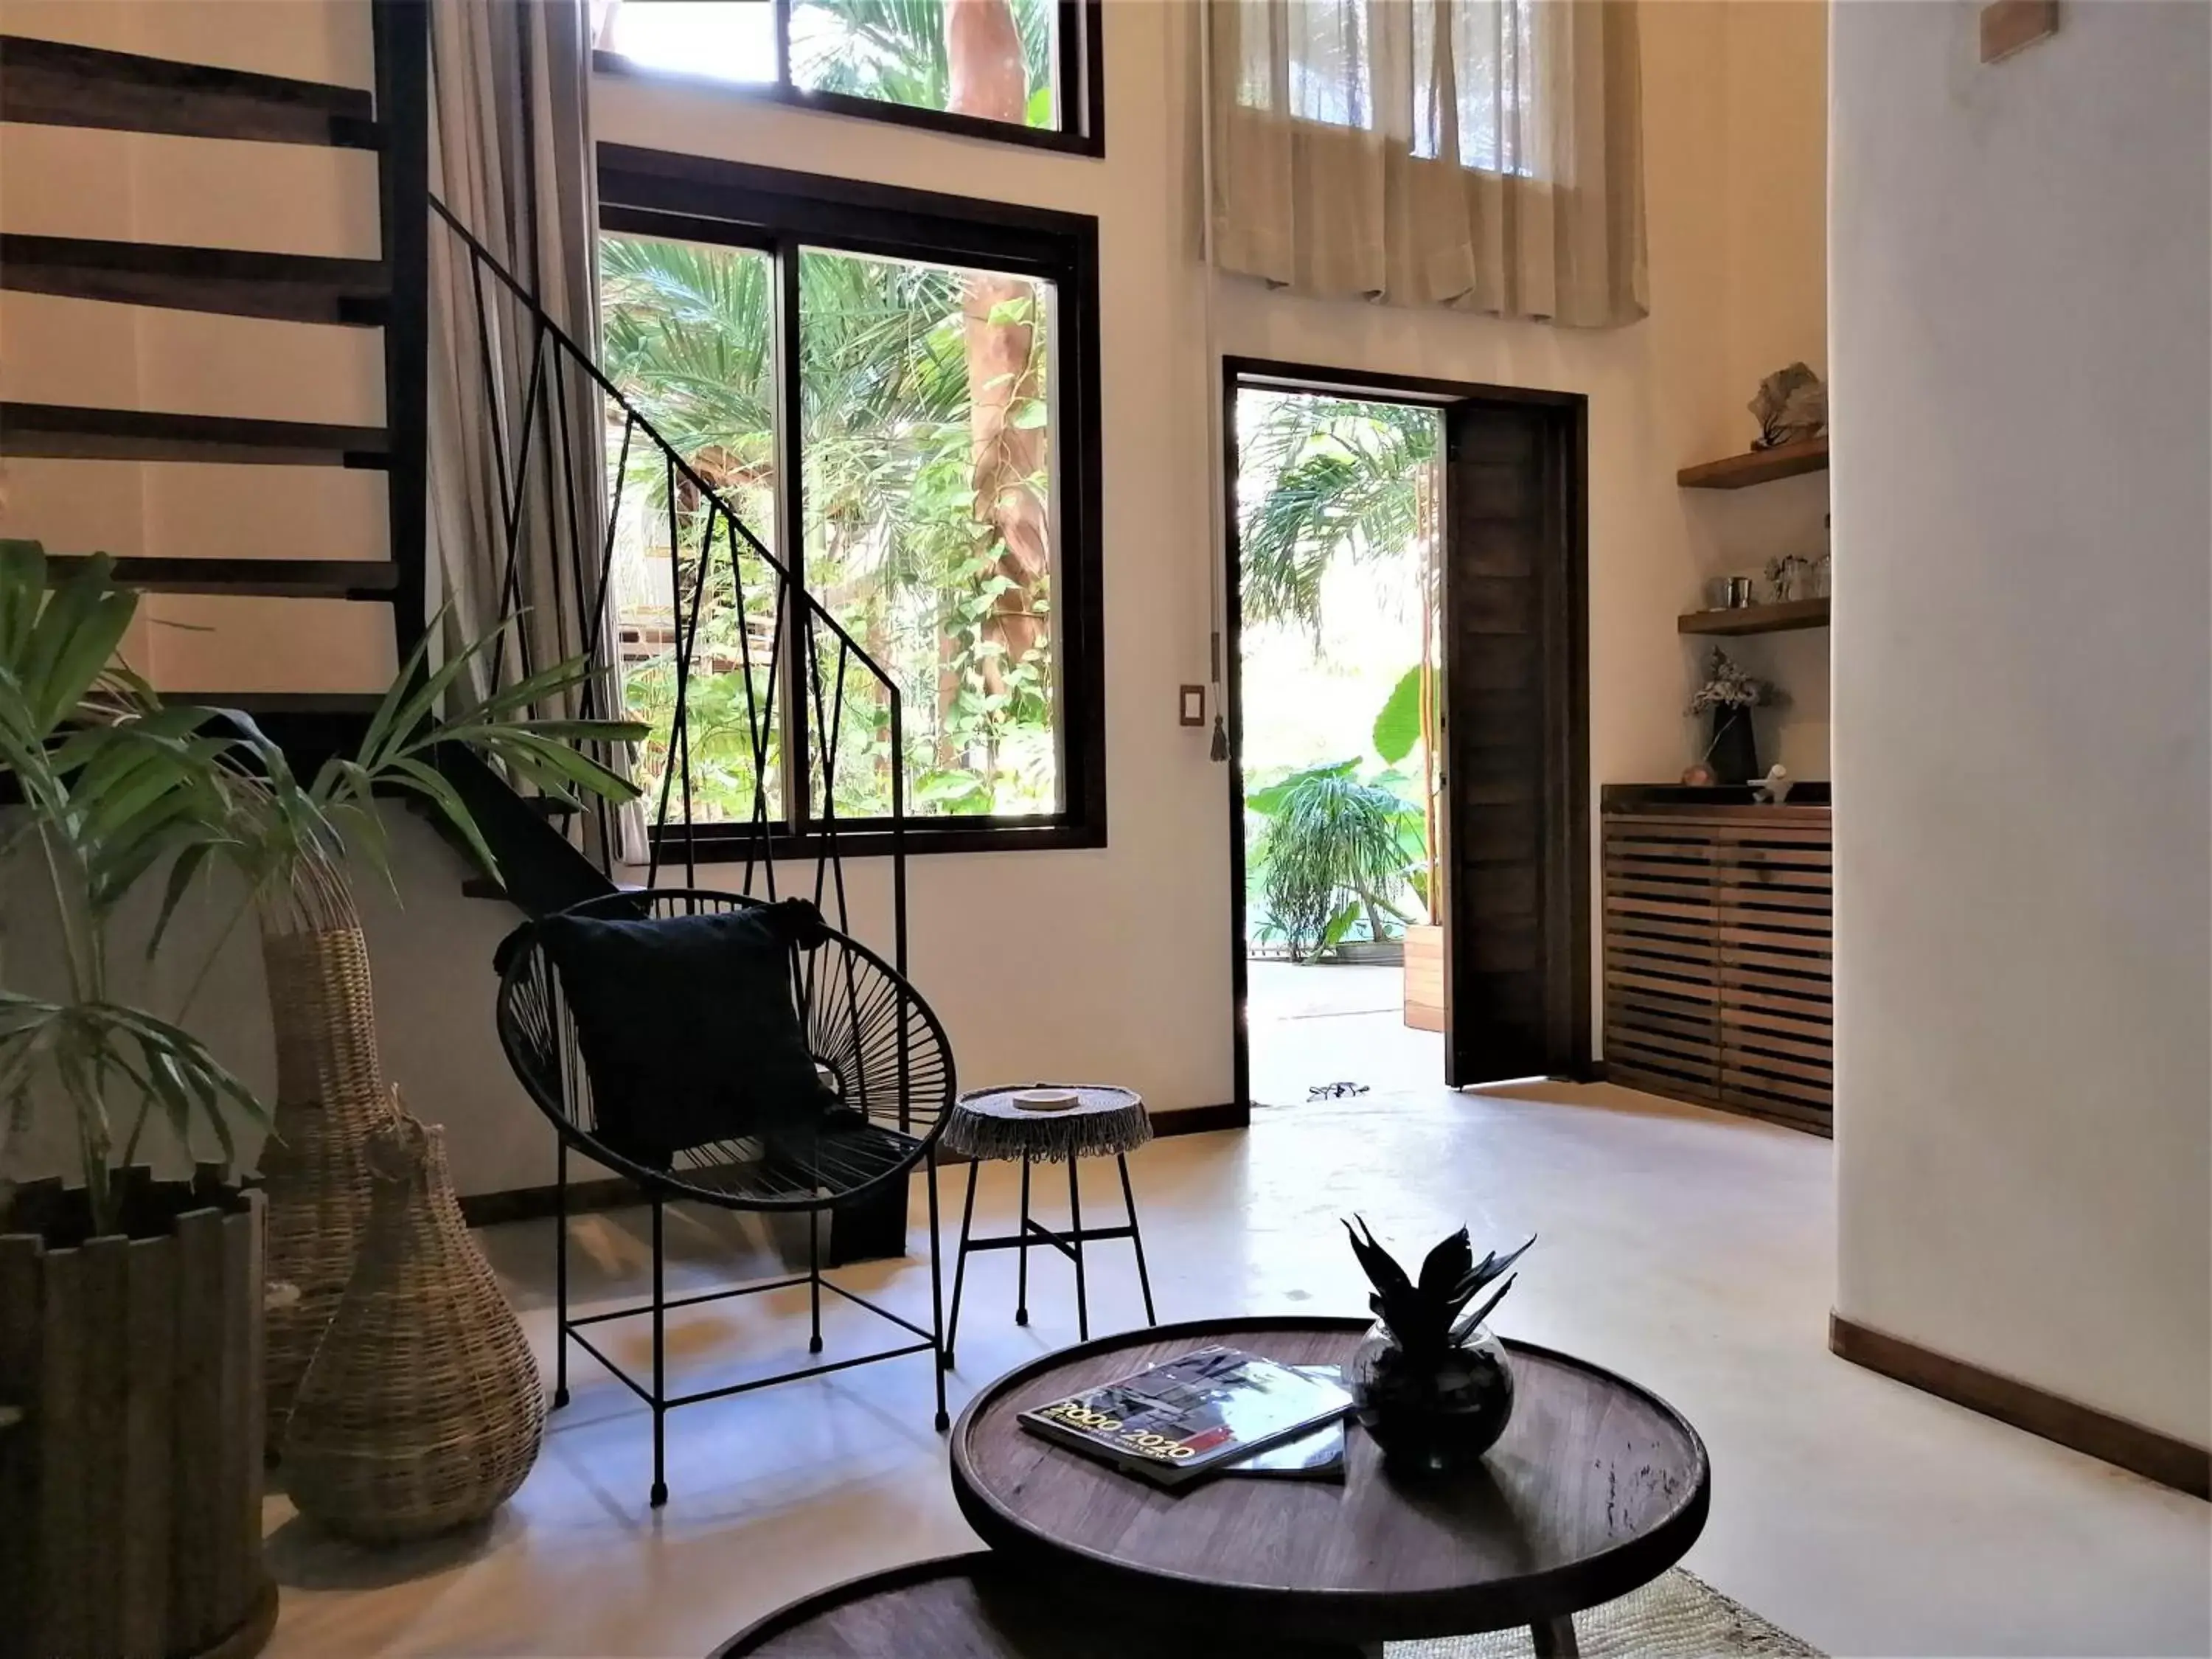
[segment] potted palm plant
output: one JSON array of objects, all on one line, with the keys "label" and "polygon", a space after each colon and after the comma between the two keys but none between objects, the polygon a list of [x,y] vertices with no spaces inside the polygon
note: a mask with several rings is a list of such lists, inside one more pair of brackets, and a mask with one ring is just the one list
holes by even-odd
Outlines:
[{"label": "potted palm plant", "polygon": [[[325,1182],[343,1182],[372,1122],[331,1121],[331,1092],[374,1076],[375,1041],[365,966],[343,860],[350,848],[384,857],[373,794],[398,788],[422,796],[492,868],[493,855],[432,760],[437,743],[465,743],[495,756],[551,793],[630,794],[631,786],[569,746],[637,736],[628,723],[524,720],[519,711],[582,678],[584,664],[568,662],[445,722],[434,712],[484,641],[431,673],[417,651],[353,755],[333,759],[304,781],[243,714],[161,704],[143,680],[112,661],[137,608],[100,557],[54,589],[36,544],[0,543],[0,781],[21,805],[0,817],[0,846],[19,871],[37,870],[59,950],[58,986],[33,992],[10,969],[0,989],[0,1514],[33,1518],[0,1552],[0,1653],[251,1653],[273,1623],[276,1601],[259,1556],[265,1214],[303,1200],[323,1207],[328,1236],[347,1205],[300,1178],[271,1179],[269,1198],[241,1180],[239,1131],[271,1120],[260,1101],[182,1023],[134,1005],[118,988],[133,954],[126,901],[158,875],[166,886],[143,950],[148,957],[176,947],[169,921],[203,872],[230,866],[262,922],[278,1038],[279,1105],[264,1169],[300,1173],[300,1147]],[[9,1180],[28,1140],[71,1146],[76,1179]],[[270,1240],[269,1277],[291,1272]]]},{"label": "potted palm plant", "polygon": [[[186,1029],[125,999],[117,985],[124,902],[156,866],[219,836],[222,811],[209,710],[154,708],[130,678],[108,666],[136,606],[94,568],[47,597],[41,558],[12,547],[0,553],[0,771],[21,805],[4,815],[12,891],[40,887],[62,962],[57,987],[35,994],[11,970],[0,997],[0,1402],[14,1422],[0,1430],[0,1513],[11,1517],[0,1557],[0,1650],[27,1654],[252,1652],[275,1620],[275,1594],[259,1560],[261,1200],[236,1179],[236,1129],[265,1116],[252,1092]],[[9,1158],[33,1131],[71,1146],[76,1181],[9,1182]],[[174,1178],[156,1179],[140,1158],[156,1158]]]}]

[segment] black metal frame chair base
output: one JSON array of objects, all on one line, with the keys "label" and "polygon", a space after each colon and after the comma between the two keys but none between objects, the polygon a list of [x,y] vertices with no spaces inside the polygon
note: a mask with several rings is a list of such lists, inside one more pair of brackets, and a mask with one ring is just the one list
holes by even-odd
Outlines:
[{"label": "black metal frame chair base", "polygon": [[949,1370],[955,1363],[957,1329],[963,1290],[966,1261],[970,1253],[1012,1249],[1020,1251],[1015,1323],[1027,1326],[1028,1252],[1032,1246],[1054,1248],[1073,1264],[1078,1302],[1079,1340],[1089,1340],[1085,1244],[1127,1238],[1132,1243],[1147,1325],[1158,1324],[1126,1154],[1115,1155],[1127,1218],[1125,1224],[1103,1228],[1084,1228],[1081,1220],[1079,1158],[1068,1158],[1071,1224],[1064,1232],[1049,1229],[1030,1214],[1030,1178],[1034,1158],[1021,1158],[1019,1227],[1015,1234],[979,1238],[971,1237],[973,1208],[982,1158],[969,1161],[951,1306],[945,1323],[942,1364]]},{"label": "black metal frame chair base", "polygon": [[[561,1149],[556,1217],[556,1350],[552,1407],[558,1409],[568,1404],[568,1346],[572,1340],[652,1409],[653,1429],[653,1474],[648,1506],[658,1509],[666,1504],[665,1414],[672,1409],[923,1352],[933,1354],[936,1393],[935,1430],[945,1433],[951,1426],[944,1376],[951,1359],[949,1340],[824,1277],[820,1259],[821,1211],[808,1211],[809,1267],[805,1273],[671,1298],[665,1294],[665,1197],[651,1197],[652,1294],[649,1301],[572,1318],[568,1311],[567,1146]],[[672,1310],[799,1286],[810,1286],[810,1353],[824,1352],[821,1326],[822,1293],[826,1291],[920,1339],[900,1346],[672,1396],[666,1392],[665,1316]],[[648,1316],[653,1321],[653,1378],[648,1388],[583,1334],[584,1328]],[[931,1292],[933,1319],[943,1309],[937,1166],[933,1146],[922,1164],[928,1193]]]}]

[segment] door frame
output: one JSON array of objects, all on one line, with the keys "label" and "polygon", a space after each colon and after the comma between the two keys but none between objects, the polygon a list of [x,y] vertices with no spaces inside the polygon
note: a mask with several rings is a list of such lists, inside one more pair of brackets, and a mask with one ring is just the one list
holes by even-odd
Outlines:
[{"label": "door frame", "polygon": [[[1547,721],[1565,750],[1568,823],[1544,849],[1552,891],[1565,900],[1546,921],[1565,926],[1571,937],[1566,991],[1575,1018],[1573,1077],[1583,1081],[1594,1075],[1591,985],[1589,720],[1587,394],[1446,380],[1228,355],[1220,359],[1222,466],[1218,492],[1224,562],[1221,676],[1227,745],[1234,1109],[1244,1124],[1252,1111],[1243,769],[1243,751],[1242,554],[1237,509],[1237,397],[1241,387],[1316,392],[1436,407],[1441,413],[1467,403],[1541,408],[1554,413],[1550,436],[1559,447],[1563,538],[1551,550],[1557,581],[1547,587],[1571,648],[1564,684],[1549,683],[1547,695],[1564,706],[1547,709]],[[1452,948],[1445,951],[1448,1005]]]}]

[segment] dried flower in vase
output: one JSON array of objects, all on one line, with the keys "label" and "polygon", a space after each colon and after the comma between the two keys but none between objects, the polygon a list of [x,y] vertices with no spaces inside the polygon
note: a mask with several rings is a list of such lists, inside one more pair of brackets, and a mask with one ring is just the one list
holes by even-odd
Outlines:
[{"label": "dried flower in vase", "polygon": [[1765,705],[1774,701],[1777,688],[1770,682],[1750,675],[1718,647],[1714,647],[1708,660],[1706,682],[1693,693],[1687,712],[1694,715],[1718,708],[1746,708]]}]

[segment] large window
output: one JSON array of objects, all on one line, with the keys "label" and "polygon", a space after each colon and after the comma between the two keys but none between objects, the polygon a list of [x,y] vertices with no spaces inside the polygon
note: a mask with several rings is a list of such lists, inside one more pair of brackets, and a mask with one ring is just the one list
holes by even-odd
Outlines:
[{"label": "large window", "polygon": [[[609,445],[620,495],[613,587],[629,706],[652,726],[641,779],[656,801],[662,787],[704,836],[741,847],[764,818],[783,833],[804,832],[832,813],[845,826],[888,826],[898,776],[911,848],[1099,844],[1105,827],[1098,650],[1095,221],[603,146],[602,348],[611,379],[823,611],[898,685],[902,731],[895,756],[887,696],[858,670],[815,681],[768,562],[743,546],[699,569],[699,492],[639,446]],[[705,598],[690,669],[688,747],[671,752],[678,620],[695,591]]]},{"label": "large window", "polygon": [[1102,0],[981,0],[952,9],[945,0],[593,0],[597,63],[611,72],[675,73],[811,107],[1097,155],[1103,145],[1099,64]]}]

